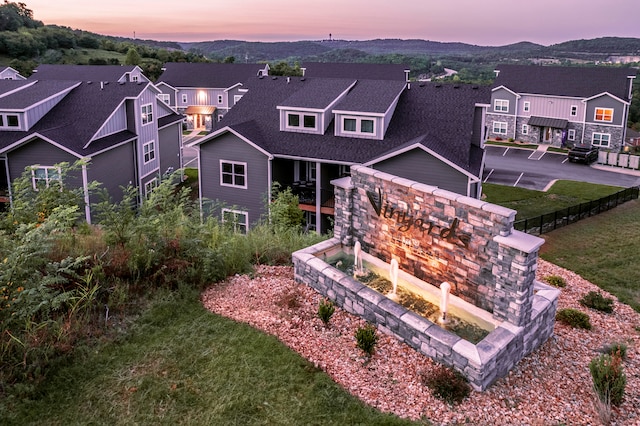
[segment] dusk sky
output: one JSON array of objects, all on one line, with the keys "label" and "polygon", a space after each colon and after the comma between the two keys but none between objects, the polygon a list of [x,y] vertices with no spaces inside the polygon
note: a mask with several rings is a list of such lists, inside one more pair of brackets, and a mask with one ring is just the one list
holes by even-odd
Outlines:
[{"label": "dusk sky", "polygon": [[305,2],[286,0],[225,0],[185,2],[173,0],[105,0],[98,2],[82,0],[23,0],[34,13],[34,18],[48,24],[55,24],[102,34],[147,39],[167,41],[206,41],[228,39],[255,41],[286,41],[327,39],[331,33],[334,39],[365,40],[380,38],[420,39],[445,42],[459,42],[489,46],[498,46],[524,41],[547,45],[573,40],[611,36],[640,38],[640,24],[637,17],[638,0],[540,0],[525,2],[514,0],[460,0],[456,1],[396,0],[329,0]]}]

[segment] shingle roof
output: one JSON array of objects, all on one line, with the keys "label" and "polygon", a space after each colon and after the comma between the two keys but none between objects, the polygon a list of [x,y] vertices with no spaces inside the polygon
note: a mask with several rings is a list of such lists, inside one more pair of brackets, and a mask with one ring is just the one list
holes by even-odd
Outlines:
[{"label": "shingle roof", "polygon": [[[280,104],[282,106],[296,108],[306,108],[325,109],[343,93],[356,83],[356,79],[318,79],[302,80],[306,83],[300,86],[304,86],[304,90],[296,90]],[[273,79],[281,78],[287,81],[287,77],[270,77]]]},{"label": "shingle roof", "polygon": [[636,70],[628,68],[608,67],[570,67],[502,64],[495,68],[500,71],[494,82],[493,87],[503,86],[517,93],[537,94],[587,98],[607,92],[621,99],[629,101],[629,80],[627,76],[636,76]]},{"label": "shingle roof", "polygon": [[29,81],[23,80],[0,80],[0,97],[23,86],[28,85],[34,83]]},{"label": "shingle roof", "polygon": [[165,71],[158,78],[157,83],[163,82],[175,88],[184,87],[209,88],[229,88],[250,78],[257,76],[258,71],[265,68],[265,64],[218,63],[185,63],[177,62],[164,64]]},{"label": "shingle roof", "polygon": [[102,86],[98,83],[88,83],[84,82],[74,89],[54,107],[27,132],[0,131],[0,151],[14,143],[36,133],[61,145],[82,156],[90,155],[115,144],[136,137],[133,133],[126,131],[120,132],[92,142],[85,150],[84,147],[125,99],[138,97],[146,88],[148,84],[128,83],[113,83]]},{"label": "shingle roof", "polygon": [[[279,112],[276,107],[296,91],[305,89],[311,78],[302,81],[298,78],[292,78],[290,84],[283,79],[256,79],[248,83],[250,89],[240,102],[229,111],[220,124],[229,127],[274,156],[290,156],[348,163],[364,163],[403,146],[410,141],[420,141],[424,146],[445,157],[463,169],[479,176],[482,155],[471,149],[471,137],[475,103],[488,103],[491,89],[487,86],[452,85],[429,83],[412,84],[410,89],[402,93],[383,141],[375,140],[334,136],[334,125],[332,121],[326,133],[319,135],[279,131]],[[374,81],[363,84],[372,89],[377,85]],[[373,90],[369,96],[373,101],[377,95]],[[385,87],[385,82],[380,82],[380,87]]]},{"label": "shingle roof", "polygon": [[398,64],[382,64],[360,63],[333,63],[307,62],[300,66],[305,69],[305,76],[310,77],[339,78],[372,79],[370,80],[387,80],[406,81],[406,77],[405,70],[409,69],[408,65]]},{"label": "shingle roof", "polygon": [[82,65],[60,64],[40,64],[34,71],[30,79],[47,80],[69,80],[94,81],[102,81],[117,82],[126,73],[132,72],[137,67],[134,65]]},{"label": "shingle roof", "polygon": [[407,85],[404,81],[395,81],[391,80],[387,81],[373,80],[359,80],[355,86],[350,92],[348,97],[336,106],[335,110],[345,111],[375,113],[385,113]]},{"label": "shingle roof", "polygon": [[[28,83],[15,85],[15,88],[24,87],[20,90],[10,94],[0,95],[0,109],[5,110],[20,110],[25,109],[37,103],[62,92],[67,91],[79,83],[78,81],[34,81],[25,81],[7,80],[7,81]],[[12,86],[6,84],[0,84],[0,92],[7,93],[2,88]]]}]

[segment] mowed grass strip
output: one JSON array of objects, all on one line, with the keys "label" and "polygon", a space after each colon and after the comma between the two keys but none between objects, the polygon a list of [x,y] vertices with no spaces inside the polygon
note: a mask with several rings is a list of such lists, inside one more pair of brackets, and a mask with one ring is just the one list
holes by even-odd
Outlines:
[{"label": "mowed grass strip", "polygon": [[356,424],[379,425],[408,425],[413,423],[375,410],[362,403],[336,384],[323,372],[272,337],[248,326],[211,313],[202,307],[196,291],[189,290],[166,295],[140,317],[131,331],[121,342],[95,349],[54,370],[32,400],[4,402],[10,407],[2,423],[19,425],[136,424],[269,425],[339,425]]}]

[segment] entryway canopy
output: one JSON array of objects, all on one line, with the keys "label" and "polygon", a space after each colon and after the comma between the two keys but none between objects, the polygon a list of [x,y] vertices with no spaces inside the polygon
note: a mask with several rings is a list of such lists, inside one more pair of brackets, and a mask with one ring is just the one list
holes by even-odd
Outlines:
[{"label": "entryway canopy", "polygon": [[532,126],[543,127],[548,127],[560,129],[566,129],[568,124],[568,120],[562,119],[535,116],[531,116],[528,121],[528,125]]},{"label": "entryway canopy", "polygon": [[195,114],[208,115],[212,115],[217,107],[211,106],[188,106],[186,110],[185,109],[185,114]]}]

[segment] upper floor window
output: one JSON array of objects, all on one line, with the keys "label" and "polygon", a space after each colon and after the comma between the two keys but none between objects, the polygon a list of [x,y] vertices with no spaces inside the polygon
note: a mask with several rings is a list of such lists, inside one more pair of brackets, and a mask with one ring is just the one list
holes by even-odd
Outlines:
[{"label": "upper floor window", "polygon": [[156,96],[163,102],[168,105],[170,104],[170,95],[168,94],[160,94]]},{"label": "upper floor window", "polygon": [[139,80],[139,76],[137,75],[132,75],[131,77],[131,81],[134,82],[138,82]]},{"label": "upper floor window", "polygon": [[5,115],[0,115],[0,127],[9,127],[13,128],[21,126],[20,125],[19,119],[18,115],[12,114],[9,114]]},{"label": "upper floor window", "polygon": [[243,234],[247,234],[248,224],[248,213],[244,211],[222,208],[222,222],[229,225],[235,232]]},{"label": "upper floor window", "polygon": [[501,112],[508,112],[509,108],[509,100],[495,99],[494,102],[494,111]]},{"label": "upper floor window", "polygon": [[231,161],[220,160],[220,185],[246,189],[247,187],[247,178],[246,173],[247,163]]},{"label": "upper floor window", "polygon": [[218,95],[217,100],[218,103],[221,104],[223,103],[223,97],[222,95]]},{"label": "upper floor window", "polygon": [[507,134],[507,123],[505,122],[493,122],[493,133],[500,134]]},{"label": "upper floor window", "polygon": [[53,183],[57,183],[61,186],[62,181],[61,178],[61,171],[59,167],[43,166],[38,166],[31,169],[32,177],[32,185],[34,190],[38,190],[40,188],[46,188],[50,187]]},{"label": "upper floor window", "polygon": [[[530,112],[530,103],[529,101],[525,101],[523,104],[523,112]],[[508,108],[508,103],[507,105],[507,110]]]},{"label": "upper floor window", "polygon": [[592,145],[597,146],[604,147],[608,147],[610,142],[610,140],[611,134],[597,133],[594,132],[592,136]]},{"label": "upper floor window", "polygon": [[143,144],[143,150],[144,162],[145,164],[155,159],[155,144],[154,140]]},{"label": "upper floor window", "polygon": [[375,135],[375,130],[374,121],[373,119],[354,117],[343,117],[343,133],[353,133],[368,134]]},{"label": "upper floor window", "polygon": [[288,128],[302,128],[314,130],[316,129],[316,116],[308,114],[301,114],[288,112],[286,116],[286,123]]},{"label": "upper floor window", "polygon": [[578,108],[578,106],[576,105],[572,105],[570,111],[570,115],[573,117],[577,116]]},{"label": "upper floor window", "polygon": [[188,102],[188,98],[187,94],[182,94],[181,96],[181,100],[183,104],[186,104]]},{"label": "upper floor window", "polygon": [[142,123],[143,125],[151,123],[153,120],[153,111],[152,104],[146,104],[141,107]]},{"label": "upper floor window", "polygon": [[613,120],[613,111],[615,111],[611,108],[596,108],[595,111],[595,121],[612,122]]}]

